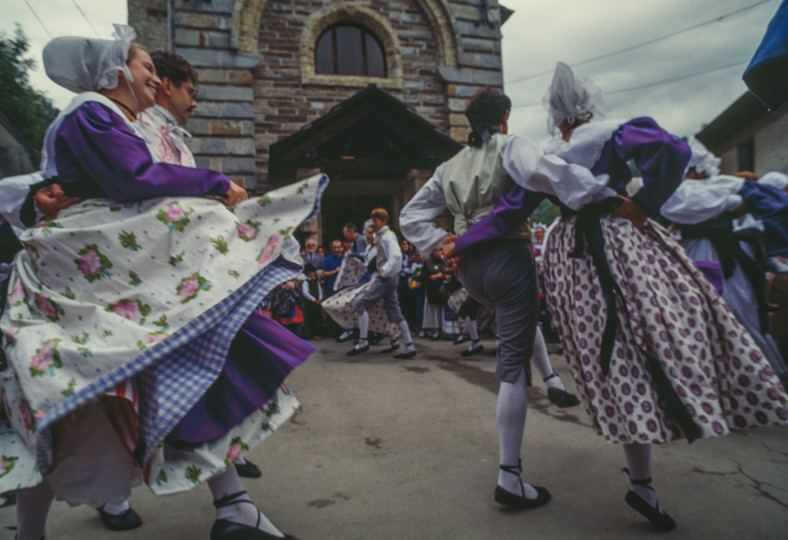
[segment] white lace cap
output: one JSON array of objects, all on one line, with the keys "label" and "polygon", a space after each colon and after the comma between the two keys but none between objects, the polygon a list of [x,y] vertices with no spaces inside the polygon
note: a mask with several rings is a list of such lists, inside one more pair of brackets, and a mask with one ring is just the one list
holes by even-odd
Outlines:
[{"label": "white lace cap", "polygon": [[126,65],[130,45],[136,37],[136,33],[131,26],[115,24],[114,40],[108,40],[69,36],[53,38],[43,49],[43,61],[46,73],[56,83],[76,93],[116,88],[118,84],[118,72],[123,72],[128,81],[132,82],[132,77]]},{"label": "white lace cap", "polygon": [[759,183],[771,186],[781,190],[788,186],[788,175],[777,171],[772,171],[765,174],[759,179]]},{"label": "white lace cap", "polygon": [[689,142],[691,152],[691,156],[687,166],[687,170],[694,167],[697,173],[705,173],[709,176],[716,176],[720,174],[720,170],[719,166],[721,162],[721,158],[719,158],[712,153],[698,140],[694,137],[690,137]]},{"label": "white lace cap", "polygon": [[588,79],[575,76],[569,66],[561,62],[557,62],[551,85],[542,102],[544,107],[548,110],[548,132],[554,134],[557,126],[565,120],[572,122],[576,119],[589,119],[592,113],[603,116],[605,112],[605,106],[601,90]]}]

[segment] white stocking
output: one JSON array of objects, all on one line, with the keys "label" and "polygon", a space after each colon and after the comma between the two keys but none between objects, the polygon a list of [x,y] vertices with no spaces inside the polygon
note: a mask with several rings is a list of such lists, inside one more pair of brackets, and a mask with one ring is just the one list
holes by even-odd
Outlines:
[{"label": "white stocking", "polygon": [[[623,447],[630,474],[631,480],[642,480],[651,478],[651,444],[624,444]],[[655,491],[644,486],[630,484],[630,489],[642,498],[652,506],[656,507],[657,501],[657,497]]]},{"label": "white stocking", "polygon": [[359,315],[359,342],[363,342],[367,341],[368,337],[369,323],[370,321],[368,312],[366,310]]},{"label": "white stocking", "polygon": [[399,328],[405,347],[404,352],[409,352],[414,349],[413,341],[411,336],[407,322],[404,320],[399,322]]},{"label": "white stocking", "polygon": [[[236,503],[217,508],[216,518],[253,527],[257,524],[259,515],[260,520],[259,529],[267,533],[278,536],[284,536],[259,510],[253,503]],[[231,500],[236,501],[251,501],[244,488],[234,466],[230,466],[225,472],[211,477],[207,482],[215,501],[232,494],[244,492]]]},{"label": "white stocking", "polygon": [[[499,390],[496,415],[499,437],[500,465],[517,466],[521,455],[521,449],[527,410],[527,391],[525,369],[523,369],[514,383],[501,382]],[[508,491],[517,495],[521,495],[520,483],[524,487],[526,498],[535,498],[537,494],[536,490],[531,485],[521,481],[517,475],[499,469],[498,485]]]},{"label": "white stocking", "polygon": [[477,321],[466,317],[465,326],[465,331],[469,336],[472,340],[475,343],[479,341],[478,325]]},{"label": "white stocking", "polygon": [[545,383],[546,388],[557,388],[561,390],[566,390],[559,376],[554,371],[550,363],[545,341],[541,331],[537,325],[534,342],[533,353],[531,363],[541,375]]}]

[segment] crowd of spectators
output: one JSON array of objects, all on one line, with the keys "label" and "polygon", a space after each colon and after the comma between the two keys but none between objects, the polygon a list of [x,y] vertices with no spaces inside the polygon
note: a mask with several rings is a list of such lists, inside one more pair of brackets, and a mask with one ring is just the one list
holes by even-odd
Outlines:
[{"label": "crowd of spectators", "polygon": [[[342,341],[353,337],[353,329],[340,328],[321,308],[322,302],[336,292],[336,283],[345,257],[354,257],[374,268],[368,268],[367,277],[374,272],[375,258],[368,253],[374,246],[374,233],[366,222],[361,230],[353,223],[347,223],[338,235],[321,245],[315,235],[305,238],[301,252],[305,268],[300,280],[284,284],[270,295],[264,309],[269,315],[301,337],[317,340],[331,336]],[[455,266],[442,260],[437,253],[423,254],[398,233],[403,256],[397,292],[402,312],[413,335],[427,339],[452,339],[458,344],[468,340],[464,325],[468,315],[458,316],[458,310],[467,296],[458,278]],[[373,336],[372,343],[385,336]],[[449,301],[454,296],[455,302]]]}]

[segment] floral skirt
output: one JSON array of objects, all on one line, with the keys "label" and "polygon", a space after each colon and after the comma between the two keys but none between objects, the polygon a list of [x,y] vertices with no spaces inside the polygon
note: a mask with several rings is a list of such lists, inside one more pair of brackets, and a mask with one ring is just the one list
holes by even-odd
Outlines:
[{"label": "floral skirt", "polygon": [[[358,258],[345,256],[335,285],[335,293],[321,303],[323,310],[340,326],[345,329],[350,329],[358,327],[358,320],[359,316],[352,307],[355,300],[371,287],[371,281],[358,285],[359,281],[366,272],[366,266]],[[379,298],[367,311],[370,317],[369,330],[393,336],[397,331],[397,325],[389,323],[388,317],[383,304],[383,300]]]},{"label": "floral skirt", "polygon": [[660,443],[682,438],[684,434],[661,400],[645,354],[655,357],[673,390],[704,437],[724,435],[731,430],[788,422],[788,398],[779,380],[757,345],[677,242],[665,229],[650,220],[640,232],[624,219],[604,214],[600,219],[609,269],[625,298],[617,299],[618,325],[608,373],[602,372],[600,350],[607,309],[596,268],[587,250],[578,258],[569,257],[575,246],[575,217],[560,221],[552,231],[547,248],[545,277],[548,305],[558,327],[565,356],[586,411],[592,419],[593,428],[608,441],[618,443]]},{"label": "floral skirt", "polygon": [[[132,381],[138,390],[131,412],[133,431],[133,458],[151,488],[159,494],[187,489],[227,467],[227,458],[261,440],[290,415],[297,402],[288,392],[278,390],[278,382],[267,390],[266,403],[244,404],[245,418],[221,419],[208,442],[199,437],[186,447],[174,447],[164,440],[200,403],[217,381],[221,384],[230,348],[250,315],[270,289],[298,275],[302,268],[288,253],[293,228],[315,216],[328,179],[320,175],[228,208],[208,198],[162,198],[121,205],[107,200],[90,200],[63,211],[58,219],[27,230],[20,236],[24,249],[15,258],[6,308],[0,321],[9,367],[1,374],[1,395],[7,422],[0,432],[0,492],[37,485],[43,475],[78,476],[77,468],[61,471],[58,445],[81,409],[109,395],[119,396],[116,388]],[[106,414],[111,425],[119,425],[113,412]],[[58,492],[59,497],[80,502],[79,498]],[[264,343],[267,336],[255,335]]]}]

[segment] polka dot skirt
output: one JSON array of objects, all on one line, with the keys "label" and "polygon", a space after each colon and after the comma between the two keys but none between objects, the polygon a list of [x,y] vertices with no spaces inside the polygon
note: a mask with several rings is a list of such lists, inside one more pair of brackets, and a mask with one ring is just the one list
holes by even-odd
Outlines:
[{"label": "polka dot skirt", "polygon": [[678,396],[705,437],[724,435],[731,429],[742,429],[788,422],[788,398],[777,376],[751,337],[679,245],[664,228],[650,220],[640,232],[627,220],[607,215],[601,217],[606,253],[612,275],[625,296],[625,306],[617,299],[619,322],[608,375],[601,373],[600,348],[607,309],[595,267],[587,250],[581,258],[570,258],[569,253],[574,250],[575,218],[562,220],[552,231],[547,248],[545,276],[548,304],[560,334],[565,357],[586,410],[592,419],[594,429],[608,441],[619,443],[661,443],[684,437],[678,426],[667,414],[659,399],[642,349],[656,357]]}]

